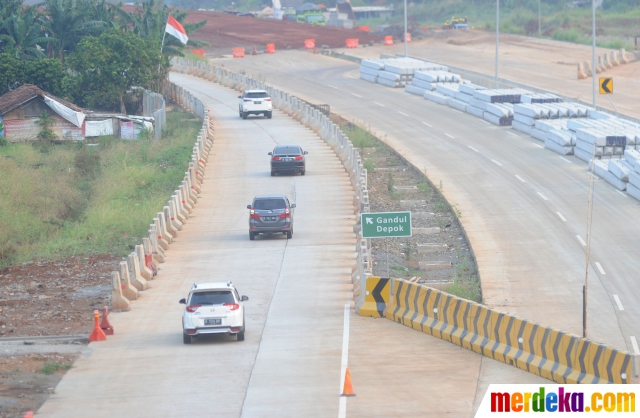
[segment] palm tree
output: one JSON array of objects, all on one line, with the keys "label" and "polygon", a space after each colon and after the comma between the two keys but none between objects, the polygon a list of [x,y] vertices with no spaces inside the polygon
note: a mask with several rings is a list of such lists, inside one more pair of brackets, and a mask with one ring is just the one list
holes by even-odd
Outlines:
[{"label": "palm tree", "polygon": [[44,25],[49,33],[58,40],[54,53],[62,62],[66,52],[73,51],[82,36],[90,26],[103,26],[104,22],[95,22],[91,21],[88,12],[94,2],[90,0],[46,0],[37,6],[45,6],[47,19],[44,21]]},{"label": "palm tree", "polygon": [[43,20],[35,8],[29,7],[20,12],[15,14],[5,19],[2,23],[2,34],[0,34],[0,48],[9,53],[18,59],[33,59],[45,57],[44,50],[40,45],[53,44],[57,43],[56,39],[46,36],[47,35],[44,31]]},{"label": "palm tree", "polygon": [[[205,25],[208,21],[203,21],[196,23],[188,23],[183,21],[189,13],[183,11],[171,10],[165,5],[160,8],[157,0],[150,0],[147,2],[137,4],[134,12],[130,13],[132,25],[128,25],[129,29],[134,31],[140,37],[152,40],[161,44],[169,14],[182,24],[188,35]],[[170,36],[165,38],[162,50],[164,56],[169,58],[173,56],[183,56],[181,51],[183,44],[175,38]],[[197,47],[210,45],[208,43],[189,39],[188,45]]]}]

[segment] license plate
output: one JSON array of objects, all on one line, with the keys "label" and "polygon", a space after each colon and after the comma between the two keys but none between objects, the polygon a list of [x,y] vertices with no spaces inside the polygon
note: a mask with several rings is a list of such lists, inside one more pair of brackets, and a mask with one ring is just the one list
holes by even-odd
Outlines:
[{"label": "license plate", "polygon": [[260,104],[263,102],[259,101],[255,101],[257,102],[254,102],[254,104]]},{"label": "license plate", "polygon": [[276,217],[271,216],[269,217],[262,217],[263,220],[268,221],[275,221],[276,219]]},{"label": "license plate", "polygon": [[204,325],[220,325],[221,323],[221,319],[204,319]]}]

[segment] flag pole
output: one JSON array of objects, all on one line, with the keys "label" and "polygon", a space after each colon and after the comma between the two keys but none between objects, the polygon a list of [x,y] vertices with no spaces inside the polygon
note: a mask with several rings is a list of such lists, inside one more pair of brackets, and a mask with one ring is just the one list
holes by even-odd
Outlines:
[{"label": "flag pole", "polygon": [[161,51],[160,51],[162,55],[162,53],[163,47],[166,34],[166,28],[165,31],[164,30],[161,46]]}]

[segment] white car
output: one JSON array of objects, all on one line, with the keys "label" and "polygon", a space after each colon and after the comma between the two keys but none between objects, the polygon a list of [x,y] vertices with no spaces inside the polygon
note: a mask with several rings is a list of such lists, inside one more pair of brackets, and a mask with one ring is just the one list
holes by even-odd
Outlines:
[{"label": "white car", "polygon": [[186,299],[182,299],[178,302],[186,305],[182,319],[184,344],[190,344],[193,337],[206,334],[221,334],[236,335],[238,341],[243,341],[245,337],[245,323],[243,302],[248,300],[247,296],[240,297],[234,285],[230,282],[215,282],[211,283],[195,283],[191,289]]},{"label": "white car", "polygon": [[239,114],[241,118],[246,119],[248,115],[257,115],[261,114],[270,119],[272,118],[272,101],[268,93],[263,90],[246,90],[242,96],[237,96],[240,100],[239,105]]}]

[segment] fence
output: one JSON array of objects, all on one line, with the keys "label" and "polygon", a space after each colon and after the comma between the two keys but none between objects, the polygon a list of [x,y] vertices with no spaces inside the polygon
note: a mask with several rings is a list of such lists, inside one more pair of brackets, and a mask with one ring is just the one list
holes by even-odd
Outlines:
[{"label": "fence", "polygon": [[143,98],[143,116],[148,117],[154,117],[154,140],[160,140],[164,126],[166,126],[166,112],[165,101],[163,95],[145,90]]}]

